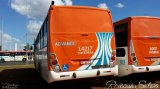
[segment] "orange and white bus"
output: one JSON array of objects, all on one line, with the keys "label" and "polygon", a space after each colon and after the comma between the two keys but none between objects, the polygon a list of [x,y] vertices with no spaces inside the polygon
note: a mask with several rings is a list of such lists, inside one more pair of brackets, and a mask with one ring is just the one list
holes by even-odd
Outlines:
[{"label": "orange and white bus", "polygon": [[115,22],[114,25],[115,32],[117,51],[116,49],[117,54],[117,58],[119,71],[119,76],[122,76],[134,73],[148,72],[155,71],[160,71],[160,31],[160,19],[159,17],[143,16],[134,16]]},{"label": "orange and white bus", "polygon": [[111,15],[109,10],[106,10],[92,7],[80,6],[59,6],[51,5],[46,18],[39,32],[35,41],[35,51],[34,49],[35,57],[35,64],[36,68],[40,73],[43,79],[44,79],[49,83],[56,81],[70,80],[74,79],[94,77],[114,75],[115,77],[118,73],[118,66],[115,59],[116,53],[115,39],[112,21]]}]

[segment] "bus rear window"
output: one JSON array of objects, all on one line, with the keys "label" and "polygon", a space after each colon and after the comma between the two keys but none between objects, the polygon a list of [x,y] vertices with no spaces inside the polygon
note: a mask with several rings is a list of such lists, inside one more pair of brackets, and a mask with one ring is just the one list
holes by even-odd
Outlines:
[{"label": "bus rear window", "polygon": [[123,48],[117,48],[116,51],[116,56],[119,57],[124,57],[125,55],[125,49]]},{"label": "bus rear window", "polygon": [[65,32],[63,33],[70,32],[103,32],[107,31],[109,32],[113,32],[113,28],[112,21],[110,15],[110,13],[106,10],[89,9],[78,8],[79,9],[81,10],[77,10],[77,8],[73,8],[69,8],[65,9],[61,8],[62,9],[55,9],[51,11],[56,12],[51,15],[51,21],[50,25],[54,33],[55,32]]},{"label": "bus rear window", "polygon": [[160,24],[159,26],[160,20],[158,19],[151,19],[147,18],[149,19],[145,18],[143,19],[134,19],[131,24],[132,26],[131,25],[132,28],[131,29],[132,33],[131,31],[132,36],[137,36],[135,37],[140,36],[140,37],[147,36],[159,36],[160,32],[159,29],[160,31]]}]

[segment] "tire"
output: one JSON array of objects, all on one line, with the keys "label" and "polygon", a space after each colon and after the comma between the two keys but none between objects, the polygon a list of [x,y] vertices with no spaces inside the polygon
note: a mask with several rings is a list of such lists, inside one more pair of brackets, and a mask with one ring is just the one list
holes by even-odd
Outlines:
[{"label": "tire", "polygon": [[5,59],[1,59],[0,61],[3,62],[5,62]]},{"label": "tire", "polygon": [[28,59],[24,58],[22,60],[23,62],[27,62],[25,61]]},{"label": "tire", "polygon": [[39,62],[38,65],[38,71],[41,77],[42,74],[41,67],[40,63]]}]

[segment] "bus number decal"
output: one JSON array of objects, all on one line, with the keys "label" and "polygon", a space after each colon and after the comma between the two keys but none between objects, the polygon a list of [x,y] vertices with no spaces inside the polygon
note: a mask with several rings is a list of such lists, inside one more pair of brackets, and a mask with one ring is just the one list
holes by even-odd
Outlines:
[{"label": "bus number decal", "polygon": [[93,52],[92,48],[93,50],[93,46],[81,46],[79,47],[78,48],[78,54],[92,54]]},{"label": "bus number decal", "polygon": [[150,47],[149,50],[149,54],[159,54],[158,48],[156,47]]}]

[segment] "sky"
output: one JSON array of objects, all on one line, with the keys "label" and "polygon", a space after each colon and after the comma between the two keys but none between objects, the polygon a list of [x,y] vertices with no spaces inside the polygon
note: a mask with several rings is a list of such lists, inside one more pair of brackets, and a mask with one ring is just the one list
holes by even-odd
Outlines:
[{"label": "sky", "polygon": [[[15,48],[15,44],[19,45],[18,46],[18,50],[22,50],[23,49],[25,44],[29,42],[32,46],[33,45],[34,37],[36,36],[43,21],[46,16],[49,7],[52,0],[0,0],[0,46],[1,44],[3,50],[14,50]],[[160,0],[54,0],[56,5],[65,5],[74,6],[78,5],[83,6],[90,6],[99,8],[108,9],[111,11],[112,19],[113,22],[126,18],[130,16],[153,16],[160,17],[160,9],[159,11],[160,5]],[[2,32],[3,35],[1,35]]]}]

